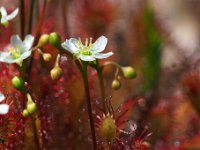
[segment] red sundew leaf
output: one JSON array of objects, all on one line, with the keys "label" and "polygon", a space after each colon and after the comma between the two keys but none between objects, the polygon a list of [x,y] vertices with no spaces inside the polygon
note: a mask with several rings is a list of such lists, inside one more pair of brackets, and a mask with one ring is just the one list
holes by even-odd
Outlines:
[{"label": "red sundew leaf", "polygon": [[[118,118],[118,122],[121,123],[119,122],[124,122],[125,120],[125,122],[129,120],[131,113],[137,104],[137,102],[135,100],[131,99],[126,101],[120,106],[120,108],[119,109],[121,113],[120,114]],[[124,124],[125,126],[125,123]]]}]

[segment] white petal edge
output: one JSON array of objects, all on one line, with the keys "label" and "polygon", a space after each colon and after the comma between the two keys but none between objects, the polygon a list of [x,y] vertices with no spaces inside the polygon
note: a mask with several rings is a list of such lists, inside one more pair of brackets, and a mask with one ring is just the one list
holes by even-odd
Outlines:
[{"label": "white petal edge", "polygon": [[109,52],[104,54],[100,53],[93,54],[93,58],[94,57],[98,59],[102,59],[107,58],[113,55],[114,53],[113,52]]},{"label": "white petal edge", "polygon": [[[68,42],[65,42],[60,45],[63,47],[63,48],[71,53],[75,53],[76,51],[75,52],[74,49],[70,47],[67,43]],[[77,51],[78,52],[78,49]]]},{"label": "white petal edge", "polygon": [[26,35],[25,40],[24,39],[23,44],[27,47],[27,51],[28,49],[29,51],[32,46],[34,41],[34,36],[33,36],[29,34],[30,35]]},{"label": "white petal edge", "polygon": [[9,105],[5,104],[0,104],[0,114],[2,115],[7,114],[9,109]]},{"label": "white petal edge", "polygon": [[7,12],[5,8],[4,7],[0,7],[0,11],[2,16],[7,16]]},{"label": "white petal edge", "polygon": [[95,53],[102,52],[104,50],[107,44],[108,40],[105,36],[102,36],[98,38],[95,42],[94,44],[93,42],[93,45],[91,49],[94,51],[92,52],[97,52]]},{"label": "white petal edge", "polygon": [[91,56],[81,55],[81,54],[78,56],[81,60],[86,61],[94,61],[95,59],[95,58]]},{"label": "white petal edge", "polygon": [[14,63],[15,63],[14,59],[13,58],[10,54],[9,52],[0,52],[0,62],[9,63],[9,64]]},{"label": "white petal edge", "polygon": [[23,45],[23,43],[20,37],[18,36],[20,35],[13,35],[11,38],[10,42],[13,47],[19,46]]},{"label": "white petal edge", "polygon": [[14,10],[11,14],[7,15],[7,20],[10,20],[16,17],[19,11],[18,7],[17,9]]},{"label": "white petal edge", "polygon": [[0,102],[4,101],[5,97],[1,92],[0,95]]}]

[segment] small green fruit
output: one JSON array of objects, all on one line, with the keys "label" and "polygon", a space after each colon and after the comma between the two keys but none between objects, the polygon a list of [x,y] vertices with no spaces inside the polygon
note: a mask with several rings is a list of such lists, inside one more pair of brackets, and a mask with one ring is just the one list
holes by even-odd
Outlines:
[{"label": "small green fruit", "polygon": [[24,109],[22,113],[22,114],[24,117],[28,117],[29,115],[29,113],[27,109]]},{"label": "small green fruit", "polygon": [[42,47],[48,44],[49,42],[49,35],[47,34],[43,34],[40,38],[38,44],[37,45],[38,47]]},{"label": "small green fruit", "polygon": [[122,67],[122,72],[125,78],[127,78],[131,79],[136,77],[136,72],[134,68],[129,66],[127,67]]},{"label": "small green fruit", "polygon": [[58,80],[62,74],[62,70],[59,66],[55,66],[50,72],[51,78],[54,80]]},{"label": "small green fruit", "polygon": [[121,82],[119,80],[115,79],[116,80],[113,80],[112,84],[112,88],[115,90],[117,90],[121,88]]},{"label": "small green fruit", "polygon": [[52,59],[52,55],[48,53],[45,53],[42,55],[45,62],[48,62]]},{"label": "small green fruit", "polygon": [[59,35],[55,32],[54,32],[50,34],[49,37],[49,43],[58,48],[59,47],[61,43],[61,39],[60,35]]},{"label": "small green fruit", "polygon": [[13,76],[12,82],[11,80],[13,87],[14,85],[14,88],[18,89],[16,90],[24,91],[25,89],[25,84],[22,78],[17,76],[15,76],[14,78]]},{"label": "small green fruit", "polygon": [[32,103],[27,105],[27,111],[31,114],[37,111],[37,106],[34,102]]}]

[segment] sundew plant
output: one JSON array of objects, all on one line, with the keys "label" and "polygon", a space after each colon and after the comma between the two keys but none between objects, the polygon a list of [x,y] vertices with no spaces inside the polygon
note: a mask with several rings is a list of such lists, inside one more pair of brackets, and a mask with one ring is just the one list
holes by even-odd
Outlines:
[{"label": "sundew plant", "polygon": [[200,4],[198,0],[188,1],[175,0],[171,2],[164,0],[107,0],[101,1],[93,0],[0,0],[0,7],[0,142],[0,150],[137,150],[200,150],[200,80],[199,65],[200,55],[199,50],[200,40],[200,26],[198,14],[200,10]]}]

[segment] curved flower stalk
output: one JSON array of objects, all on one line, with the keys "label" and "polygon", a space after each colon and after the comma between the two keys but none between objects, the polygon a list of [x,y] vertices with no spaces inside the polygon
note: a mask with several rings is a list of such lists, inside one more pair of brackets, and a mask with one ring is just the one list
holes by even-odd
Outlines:
[{"label": "curved flower stalk", "polygon": [[20,67],[22,64],[24,59],[28,58],[31,54],[32,50],[31,49],[32,46],[34,41],[34,37],[32,35],[28,35],[26,36],[24,41],[22,41],[18,35],[13,35],[10,40],[11,46],[7,47],[4,52],[0,52],[0,62],[10,63],[8,64],[17,63]]},{"label": "curved flower stalk", "polygon": [[[3,115],[8,113],[9,109],[9,105],[5,104],[0,104],[0,115]],[[1,93],[0,94],[0,103],[5,100],[5,96]]]},{"label": "curved flower stalk", "polygon": [[93,44],[92,42],[92,38],[89,39],[91,40],[86,39],[85,44],[82,43],[80,39],[79,40],[74,38],[66,39],[66,41],[62,43],[62,47],[66,50],[73,54],[74,54],[75,57],[80,59],[84,61],[93,61],[97,59],[102,59],[110,57],[112,54],[113,56],[113,52],[103,53],[101,53],[105,48],[107,44],[108,40],[107,39],[105,36],[100,36]]},{"label": "curved flower stalk", "polygon": [[16,17],[19,11],[19,9],[18,8],[13,11],[13,12],[8,15],[6,9],[4,7],[0,7],[0,16],[1,24],[5,26],[6,28],[8,25],[8,21]]}]

